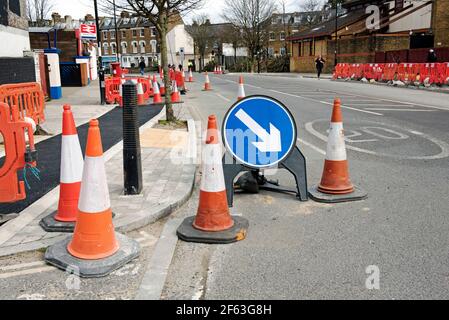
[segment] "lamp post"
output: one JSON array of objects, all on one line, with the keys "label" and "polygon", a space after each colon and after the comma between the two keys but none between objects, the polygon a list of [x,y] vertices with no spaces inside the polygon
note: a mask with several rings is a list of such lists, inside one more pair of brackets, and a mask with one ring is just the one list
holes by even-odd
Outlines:
[{"label": "lamp post", "polygon": [[334,64],[336,67],[338,63],[338,57],[337,59],[338,51],[338,2],[339,1],[335,0],[335,50],[334,57],[335,55]]},{"label": "lamp post", "polygon": [[116,7],[115,0],[113,0],[113,7],[114,17],[115,35],[116,53],[117,62],[121,64],[120,58],[119,55],[119,49],[118,42],[117,40],[119,35],[118,34],[117,18],[116,15]]},{"label": "lamp post", "polygon": [[105,97],[105,82],[104,84],[105,78],[104,69],[103,67],[101,51],[102,45],[100,28],[98,10],[97,0],[94,0],[94,5],[95,17],[97,36],[97,42],[98,48],[97,52],[98,62],[98,74],[100,85],[100,93],[101,105],[105,105],[106,104]]}]

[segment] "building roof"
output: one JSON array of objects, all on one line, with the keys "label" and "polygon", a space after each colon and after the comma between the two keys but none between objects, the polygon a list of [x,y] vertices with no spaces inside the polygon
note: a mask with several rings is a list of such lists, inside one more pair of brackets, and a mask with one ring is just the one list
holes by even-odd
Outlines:
[{"label": "building roof", "polygon": [[[287,40],[291,41],[327,36],[331,36],[335,31],[336,27],[335,23],[335,19],[331,19],[322,23],[315,25],[308,29],[294,34],[287,38]],[[367,16],[364,9],[361,9],[353,11],[347,12],[339,16],[337,25],[339,30],[356,22]]]}]

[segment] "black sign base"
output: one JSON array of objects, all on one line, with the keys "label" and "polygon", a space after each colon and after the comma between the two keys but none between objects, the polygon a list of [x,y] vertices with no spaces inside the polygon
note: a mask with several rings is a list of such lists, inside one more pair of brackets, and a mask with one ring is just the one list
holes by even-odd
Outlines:
[{"label": "black sign base", "polygon": [[259,170],[250,168],[240,164],[227,153],[225,155],[223,161],[223,166],[228,202],[229,207],[233,207],[234,187],[234,181],[238,174],[244,172],[252,172],[256,177],[260,189],[278,192],[291,192],[296,193],[296,195],[299,200],[304,202],[309,200],[308,196],[307,179],[306,160],[304,156],[301,152],[298,147],[295,147],[288,157],[279,164],[279,168],[287,169],[295,178],[296,184],[296,190],[289,189],[281,186],[275,182],[269,181],[263,176],[259,176]]}]

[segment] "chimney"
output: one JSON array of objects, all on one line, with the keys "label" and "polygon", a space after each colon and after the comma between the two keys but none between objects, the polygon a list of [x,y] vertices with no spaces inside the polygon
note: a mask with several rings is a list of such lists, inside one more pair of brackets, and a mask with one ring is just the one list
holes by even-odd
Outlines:
[{"label": "chimney", "polygon": [[95,20],[93,16],[91,14],[87,14],[86,13],[85,18],[86,23],[87,21],[91,21]]},{"label": "chimney", "polygon": [[125,11],[122,11],[120,15],[121,18],[129,18],[130,16],[129,12]]},{"label": "chimney", "polygon": [[55,25],[57,23],[61,22],[61,15],[60,17],[59,13],[55,12],[53,12],[51,16],[52,18],[52,24]]},{"label": "chimney", "polygon": [[68,28],[71,28],[72,24],[72,20],[73,20],[71,16],[70,15],[66,15],[64,18],[66,24]]}]

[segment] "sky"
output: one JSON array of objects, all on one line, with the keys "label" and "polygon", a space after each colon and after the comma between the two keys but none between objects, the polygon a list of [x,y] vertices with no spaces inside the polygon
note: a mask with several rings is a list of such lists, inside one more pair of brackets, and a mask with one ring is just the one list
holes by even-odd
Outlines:
[{"label": "sky", "polygon": [[[61,16],[70,15],[76,19],[83,17],[88,13],[94,14],[93,0],[51,0],[53,4],[52,12],[58,12]],[[226,0],[205,0],[204,3],[203,8],[189,14],[186,18],[187,23],[191,21],[192,17],[200,13],[208,15],[213,23],[222,22],[221,16]],[[300,4],[307,0],[287,0],[287,11],[298,11]]]}]

